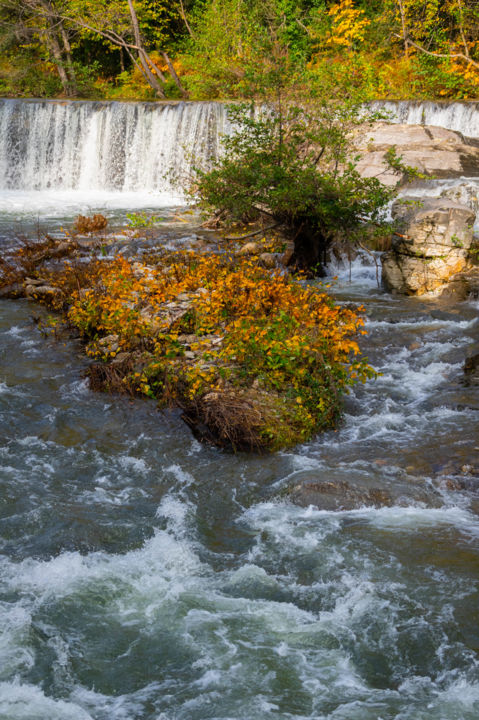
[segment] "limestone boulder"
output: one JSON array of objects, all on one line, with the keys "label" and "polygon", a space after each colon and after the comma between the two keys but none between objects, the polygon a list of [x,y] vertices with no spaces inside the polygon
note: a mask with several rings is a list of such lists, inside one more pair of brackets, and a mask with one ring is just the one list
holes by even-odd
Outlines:
[{"label": "limestone boulder", "polygon": [[475,220],[475,212],[469,207],[446,198],[428,198],[420,199],[413,197],[402,197],[393,204],[391,211],[393,219],[398,220],[401,229],[400,236],[396,236],[394,247],[397,252],[410,255],[426,257],[439,257],[453,250],[463,250],[468,251],[473,241],[473,228]]},{"label": "limestone boulder", "polygon": [[399,224],[399,232],[393,239],[391,251],[382,256],[382,276],[383,284],[387,290],[403,294],[423,294],[437,291],[445,286],[452,277],[466,268],[468,261],[468,255],[473,239],[473,228],[475,213],[471,208],[446,198],[427,198],[420,201],[416,198],[402,198],[393,205],[392,214]]},{"label": "limestone boulder", "polygon": [[393,146],[404,165],[413,167],[425,175],[441,178],[450,178],[466,176],[473,177],[479,176],[479,148],[466,140],[460,133],[440,127],[379,122],[368,128],[363,128],[354,140],[354,146],[361,156],[357,166],[358,172],[364,177],[377,177],[384,185],[394,185],[405,179],[404,174],[389,167],[386,161],[386,153]]},{"label": "limestone boulder", "polygon": [[464,269],[467,261],[465,252],[459,251],[452,251],[444,257],[428,258],[415,257],[390,251],[382,257],[382,278],[384,287],[391,292],[409,295],[421,295],[434,292],[444,287],[452,276]]}]

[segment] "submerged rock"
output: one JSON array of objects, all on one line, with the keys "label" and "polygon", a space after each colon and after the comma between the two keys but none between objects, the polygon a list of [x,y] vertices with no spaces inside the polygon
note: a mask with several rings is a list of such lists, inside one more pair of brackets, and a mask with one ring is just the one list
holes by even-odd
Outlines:
[{"label": "submerged rock", "polygon": [[365,489],[355,488],[345,481],[335,482],[317,482],[305,483],[294,487],[290,494],[291,501],[301,506],[306,507],[312,505],[321,510],[349,510],[367,506],[381,507],[393,505],[393,501],[389,492],[381,488]]},{"label": "submerged rock", "polygon": [[383,283],[387,290],[399,293],[420,295],[438,290],[448,282],[450,278],[464,269],[468,261],[468,252],[472,244],[475,213],[471,208],[446,198],[427,198],[421,201],[416,198],[402,198],[393,205],[392,216],[400,222],[402,232],[393,238],[392,249],[382,256]]}]

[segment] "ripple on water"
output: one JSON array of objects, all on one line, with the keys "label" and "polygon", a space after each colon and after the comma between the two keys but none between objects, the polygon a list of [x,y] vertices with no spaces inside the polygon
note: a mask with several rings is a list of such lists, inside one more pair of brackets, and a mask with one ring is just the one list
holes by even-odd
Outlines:
[{"label": "ripple on water", "polygon": [[[266,702],[284,717],[368,718],[381,707],[382,717],[427,718],[474,718],[478,710],[475,656],[458,635],[453,608],[468,603],[475,592],[466,578],[456,578],[452,586],[449,568],[442,568],[439,580],[422,561],[407,564],[403,554],[428,531],[438,536],[445,531],[477,536],[478,520],[468,512],[402,508],[331,513],[297,509],[287,504],[267,503],[252,506],[237,519],[252,532],[252,548],[231,569],[215,572],[199,558],[193,506],[168,495],[156,512],[167,524],[140,548],[121,555],[65,553],[49,560],[1,561],[2,576],[11,596],[23,597],[23,613],[4,615],[9,644],[23,681],[7,684],[1,702],[12,718],[23,717],[19,697],[28,697],[42,709],[60,701],[61,712],[87,712],[94,718],[155,717],[162,713],[180,718],[233,717],[267,717]],[[50,659],[45,688],[47,696],[61,686],[69,692],[61,701],[32,692],[33,656],[38,667]],[[464,687],[462,700],[456,688]]]},{"label": "ripple on water", "polygon": [[[0,305],[0,402],[2,513],[0,536],[0,719],[178,720],[292,718],[340,720],[475,720],[479,715],[477,580],[479,523],[465,494],[435,490],[435,506],[413,498],[412,486],[435,487],[432,466],[462,456],[474,442],[478,413],[449,403],[446,390],[461,379],[461,353],[477,332],[477,322],[430,319],[410,304],[374,295],[367,353],[384,375],[352,394],[343,426],[298,449],[268,457],[229,456],[197,444],[176,415],[159,416],[152,404],[92,394],[80,376],[84,365],[71,352],[41,338],[29,319],[28,306],[20,302]],[[402,501],[389,508],[331,512],[297,508],[285,501],[268,501],[278,490],[306,479],[399,488]],[[354,293],[369,292],[375,270],[361,264]],[[32,362],[31,347],[41,347],[41,356]],[[408,348],[419,337],[420,347]]]}]

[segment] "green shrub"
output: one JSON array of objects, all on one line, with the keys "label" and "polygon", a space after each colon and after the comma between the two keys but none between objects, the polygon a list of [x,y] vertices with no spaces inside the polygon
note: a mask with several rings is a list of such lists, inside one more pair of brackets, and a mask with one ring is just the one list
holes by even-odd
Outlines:
[{"label": "green shrub", "polygon": [[351,157],[350,131],[357,125],[367,121],[356,106],[315,101],[309,105],[299,105],[279,100],[266,106],[240,105],[230,107],[229,114],[236,131],[223,139],[224,152],[209,172],[197,170],[197,181],[193,190],[204,210],[218,212],[232,221],[251,220],[263,213],[282,226],[294,241],[295,249],[293,263],[302,268],[322,267],[329,245],[338,234],[353,242],[363,233],[369,221],[382,225],[385,207],[395,193],[395,189],[387,188],[375,178],[363,178],[356,169],[357,157]]}]

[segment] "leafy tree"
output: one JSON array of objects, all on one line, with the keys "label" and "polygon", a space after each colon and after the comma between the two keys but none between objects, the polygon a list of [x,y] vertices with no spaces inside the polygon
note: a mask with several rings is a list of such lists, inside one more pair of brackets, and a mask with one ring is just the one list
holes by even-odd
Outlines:
[{"label": "leafy tree", "polygon": [[72,56],[72,31],[64,21],[63,14],[66,8],[66,0],[3,0],[0,4],[0,21],[4,37],[5,33],[16,38],[18,44],[21,44],[23,49],[28,51],[36,50],[45,61],[54,63],[65,95],[75,95],[77,90],[77,81]]},{"label": "leafy tree", "polygon": [[[123,0],[113,3],[108,0],[70,0],[67,17],[70,23],[84,33],[100,36],[110,44],[125,51],[133,63],[139,70],[158,97],[165,98],[163,87],[166,79],[159,65],[155,63],[148,51],[144,38],[145,28],[148,32],[151,42],[165,42],[165,26],[176,15],[166,3],[154,3],[150,0],[139,0],[135,3],[131,0]],[[163,50],[162,55],[173,80],[182,94],[186,94],[167,52]]]},{"label": "leafy tree", "polygon": [[339,235],[354,242],[364,231],[367,222],[382,223],[382,212],[395,191],[385,187],[375,178],[364,178],[357,172],[354,159],[350,157],[350,132],[356,125],[365,121],[355,106],[317,101],[308,105],[287,102],[282,98],[265,107],[242,104],[231,108],[229,113],[236,130],[223,140],[224,152],[210,172],[199,171],[195,191],[204,210],[219,212],[223,218],[235,221],[250,219],[265,214],[281,225],[294,241],[294,254],[291,262],[298,267],[310,269],[324,265],[328,248]]}]

